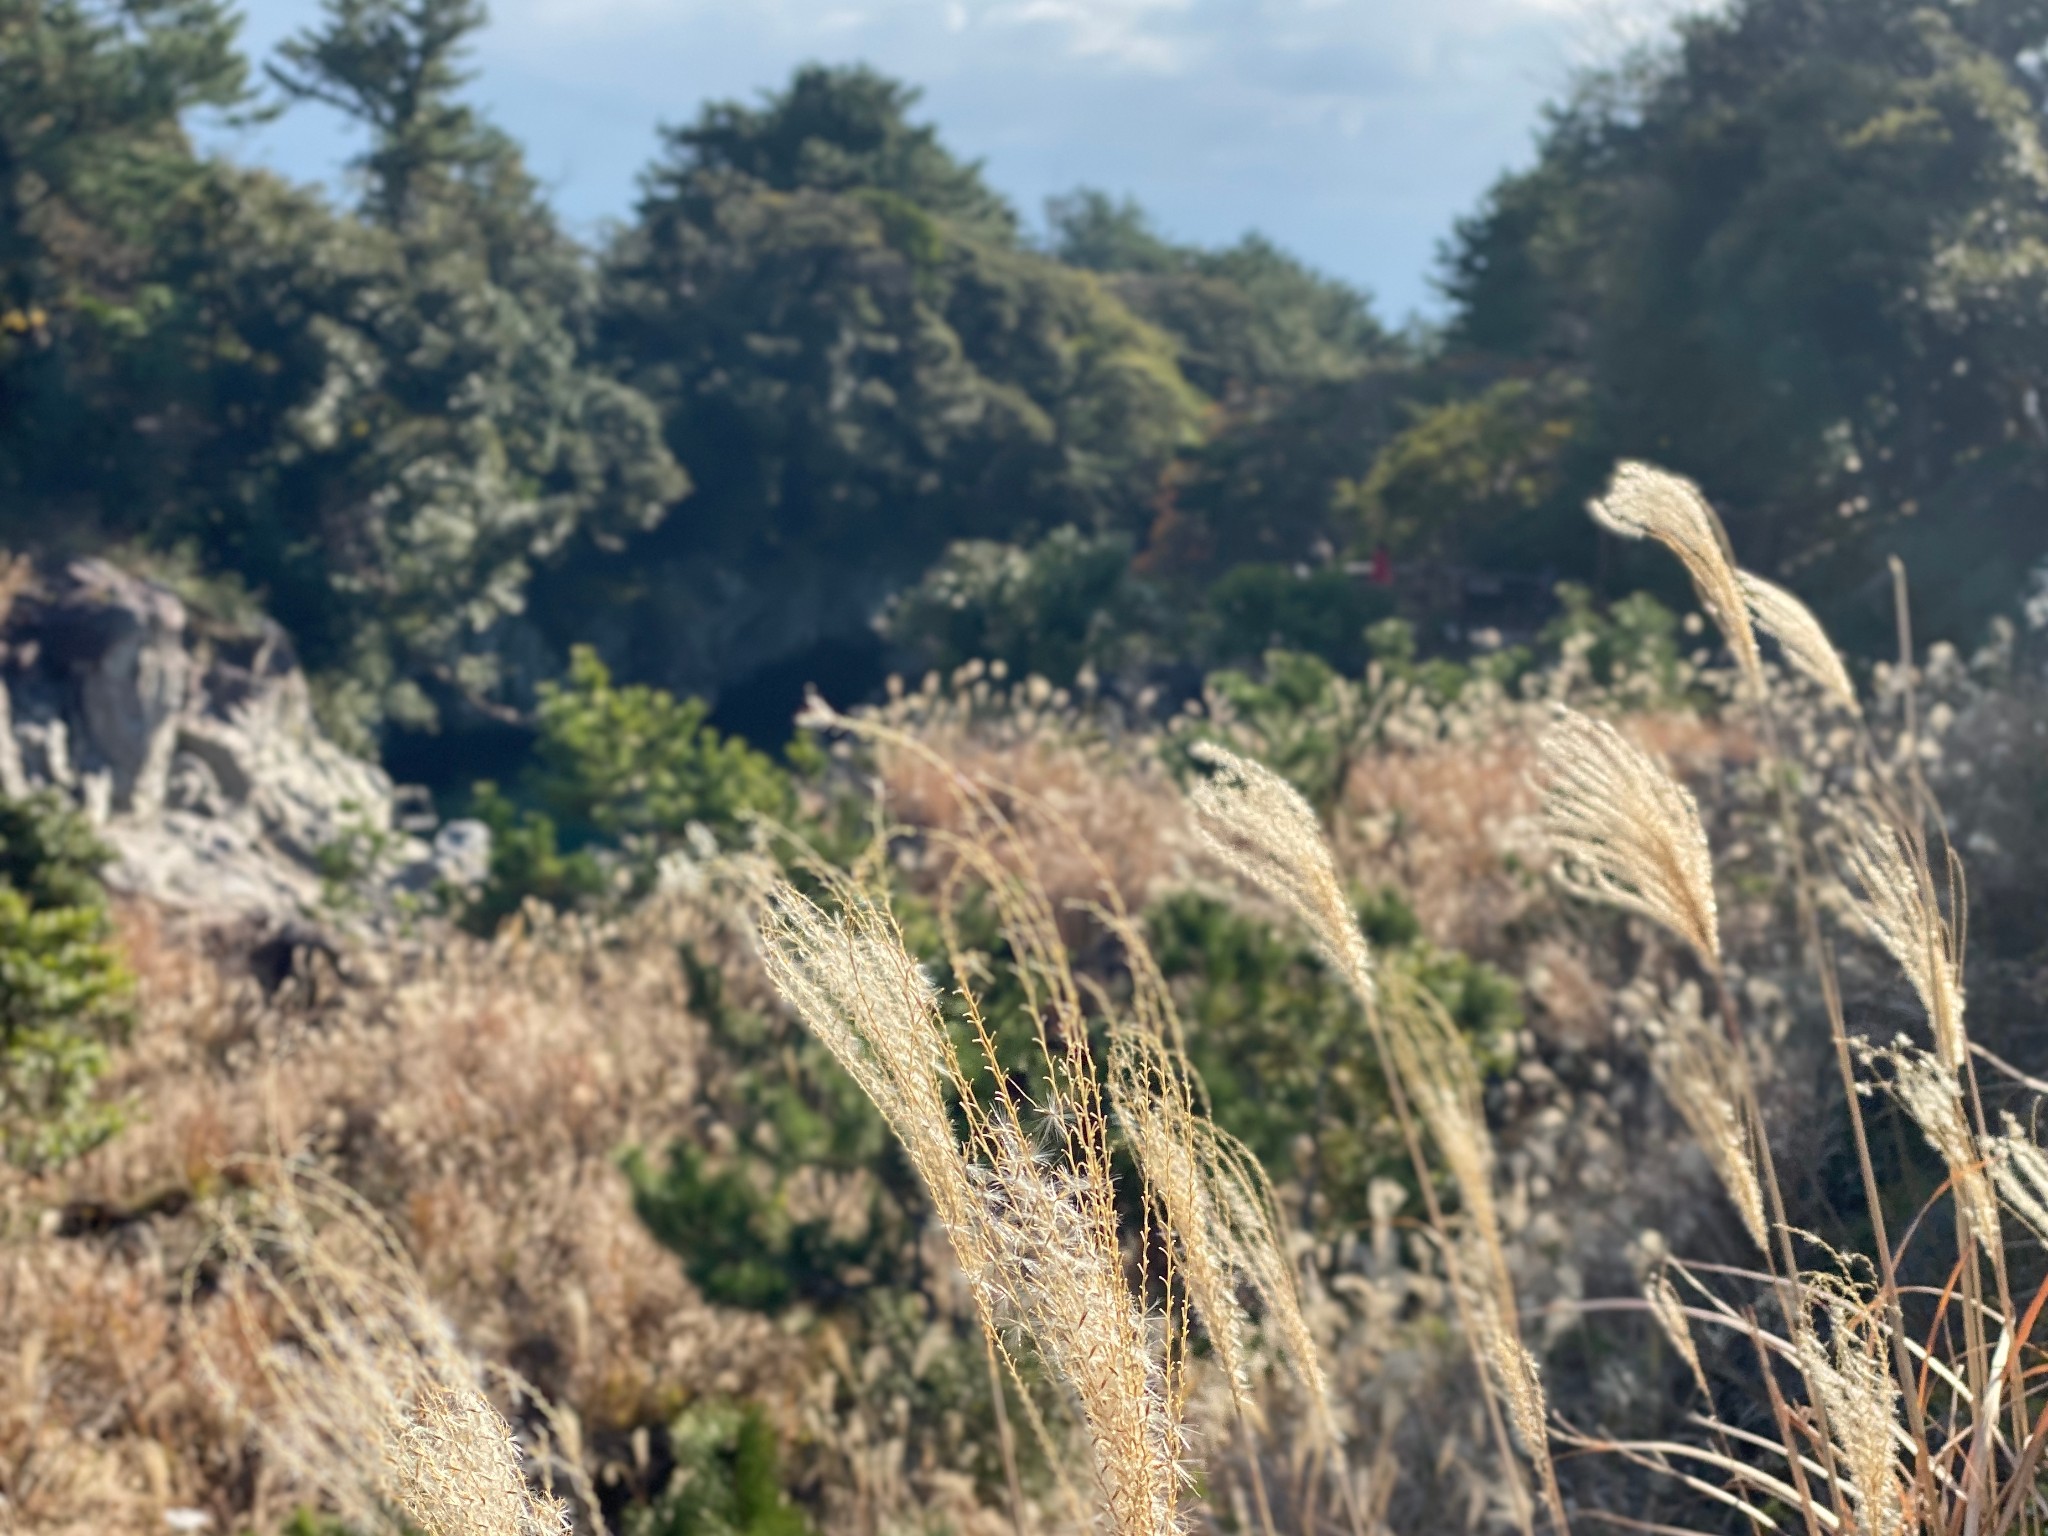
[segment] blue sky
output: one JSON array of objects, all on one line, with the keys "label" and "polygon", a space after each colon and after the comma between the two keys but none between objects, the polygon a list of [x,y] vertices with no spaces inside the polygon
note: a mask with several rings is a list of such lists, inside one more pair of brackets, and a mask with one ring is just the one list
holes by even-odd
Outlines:
[{"label": "blue sky", "polygon": [[[630,213],[636,175],[654,152],[656,124],[689,118],[706,98],[753,98],[806,61],[865,61],[924,88],[923,111],[957,152],[985,160],[989,179],[1035,221],[1046,197],[1083,183],[1137,196],[1169,235],[1217,244],[1255,227],[1324,269],[1373,290],[1387,319],[1437,308],[1429,277],[1436,245],[1504,167],[1527,162],[1541,102],[1559,93],[1573,69],[1654,33],[1688,0],[493,0],[493,21],[475,49],[473,98],[521,141],[563,216],[583,234]],[[334,180],[353,143],[330,113],[303,106],[264,129],[208,134],[215,145],[306,179]],[[244,42],[255,57],[318,17],[318,0],[246,0]]]}]

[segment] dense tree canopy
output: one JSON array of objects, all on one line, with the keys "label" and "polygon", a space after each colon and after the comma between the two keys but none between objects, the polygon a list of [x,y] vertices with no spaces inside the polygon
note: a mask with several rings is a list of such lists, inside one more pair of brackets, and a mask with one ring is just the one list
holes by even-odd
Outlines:
[{"label": "dense tree canopy", "polygon": [[[1374,564],[1593,582],[1617,597],[1637,575],[1626,551],[1602,550],[1579,509],[1617,455],[1653,457],[1705,482],[1749,557],[1855,618],[1887,551],[1908,555],[1929,630],[1969,639],[2048,553],[2048,335],[2047,0],[1737,0],[1575,88],[1549,115],[1534,165],[1503,178],[1445,246],[1441,331],[1390,334],[1363,295],[1252,234],[1219,249],[1175,242],[1132,200],[1085,188],[1053,201],[1038,232],[918,114],[916,90],[862,67],[808,67],[766,96],[708,104],[661,133],[632,219],[592,252],[565,234],[513,144],[466,100],[466,49],[485,19],[479,0],[332,0],[249,81],[219,0],[0,0],[0,540],[117,544],[246,590],[284,621],[314,672],[326,719],[366,751],[403,742],[421,773],[471,725],[518,732],[585,644],[626,684],[751,697],[772,724],[827,659],[854,689],[880,665],[997,649],[1023,665],[1170,668],[1250,661],[1279,636],[1349,668],[1364,654],[1361,625],[1420,588],[1341,590]],[[361,140],[348,202],[194,151],[191,113],[287,111],[306,101],[344,112]]]},{"label": "dense tree canopy", "polygon": [[233,46],[234,24],[217,0],[0,0],[0,530],[50,525],[121,529],[119,509],[150,505],[180,438],[205,427],[180,410],[181,387],[192,370],[190,300],[166,279],[206,218],[208,171],[192,154],[180,120],[192,108],[231,106],[242,99],[245,66]]},{"label": "dense tree canopy", "polygon": [[[615,650],[680,685],[707,687],[742,654],[726,636],[678,638],[671,615],[687,592],[726,582],[750,591],[780,582],[808,611],[850,605],[837,624],[858,629],[881,591],[914,578],[953,538],[1010,537],[1068,523],[1099,529],[1144,527],[1163,471],[1198,435],[1204,403],[1177,366],[1173,344],[1095,277],[1020,244],[1012,215],[979,176],[906,118],[915,95],[863,69],[808,69],[759,108],[713,104],[692,125],[668,131],[633,221],[605,255],[601,353],[620,379],[658,405],[671,449],[699,488],[684,515],[612,557],[595,550],[580,568],[627,630]],[[769,596],[752,632],[789,626]],[[649,561],[665,575],[648,586]]]},{"label": "dense tree canopy", "polygon": [[1445,285],[1458,306],[1450,345],[1572,374],[1588,385],[1579,427],[1601,461],[1619,453],[1654,457],[1713,486],[1739,545],[1766,564],[1836,589],[1868,574],[1884,547],[1912,555],[1935,623],[1955,631],[2011,595],[2013,577],[2048,550],[2048,430],[2040,400],[2048,381],[2048,154],[2042,138],[2048,5],[2026,0],[1934,7],[1917,0],[1746,0],[1686,24],[1675,47],[1589,81],[1552,116],[1537,166],[1501,182],[1449,249]]}]

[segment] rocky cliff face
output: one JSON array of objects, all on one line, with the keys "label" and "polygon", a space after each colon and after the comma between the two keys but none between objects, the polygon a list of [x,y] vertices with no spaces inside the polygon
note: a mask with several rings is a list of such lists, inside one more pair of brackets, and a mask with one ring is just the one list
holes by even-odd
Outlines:
[{"label": "rocky cliff face", "polygon": [[109,884],[179,906],[269,916],[311,913],[322,901],[322,852],[349,843],[379,850],[378,872],[384,883],[419,887],[480,876],[477,827],[451,823],[431,845],[397,824],[395,787],[381,770],[342,751],[315,724],[307,685],[285,633],[273,623],[237,628],[199,620],[171,590],[98,559],[82,559],[37,566],[20,585],[0,622],[0,794],[57,791],[85,809],[118,853]]}]

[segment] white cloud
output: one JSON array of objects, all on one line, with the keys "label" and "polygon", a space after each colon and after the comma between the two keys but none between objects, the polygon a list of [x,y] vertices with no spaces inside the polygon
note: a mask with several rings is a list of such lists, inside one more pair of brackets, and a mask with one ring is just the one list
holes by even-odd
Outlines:
[{"label": "white cloud", "polygon": [[[1507,164],[1526,158],[1540,103],[1563,88],[1575,66],[1617,53],[1689,0],[493,0],[494,21],[478,49],[480,101],[520,139],[563,210],[582,225],[630,211],[635,175],[656,150],[655,124],[689,119],[705,99],[750,99],[783,83],[798,63],[865,61],[927,90],[923,109],[960,153],[985,158],[990,179],[1031,215],[1047,195],[1083,182],[1137,195],[1168,230],[1187,238],[1224,241],[1254,225],[1323,265],[1380,290],[1394,314],[1430,300],[1425,278],[1435,243]],[[265,45],[316,18],[318,0],[246,0],[253,39]],[[289,166],[309,165],[312,142],[292,117],[274,133]]]},{"label": "white cloud", "polygon": [[1173,75],[1185,72],[1202,52],[1198,38],[1155,25],[1181,17],[1193,9],[1193,0],[1002,0],[985,8],[985,21],[996,27],[1045,27],[1061,38],[1068,52],[1077,58],[1103,60],[1119,67],[1145,73]]}]

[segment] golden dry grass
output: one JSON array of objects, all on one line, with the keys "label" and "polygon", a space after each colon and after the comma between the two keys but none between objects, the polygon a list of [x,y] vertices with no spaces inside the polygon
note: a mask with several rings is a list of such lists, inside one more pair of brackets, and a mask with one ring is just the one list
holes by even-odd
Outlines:
[{"label": "golden dry grass", "polygon": [[[708,1308],[636,1217],[616,1153],[690,1129],[701,1041],[669,943],[686,925],[710,948],[734,942],[697,913],[647,914],[648,932],[605,934],[570,923],[485,946],[450,936],[438,950],[348,957],[354,980],[329,979],[312,1001],[270,1004],[148,909],[126,909],[121,929],[141,980],[141,1025],[110,1086],[138,1106],[128,1131],[54,1180],[4,1177],[9,1230],[0,1288],[0,1487],[29,1529],[124,1531],[161,1530],[166,1509],[197,1509],[218,1529],[267,1528],[310,1492],[250,1448],[195,1382],[193,1342],[175,1316],[180,1280],[206,1229],[182,1201],[238,1181],[237,1151],[313,1158],[371,1199],[397,1230],[466,1350],[527,1369],[594,1443],[701,1396],[748,1396],[793,1407],[800,1352],[762,1319]],[[88,1231],[60,1238],[67,1214]],[[213,1326],[203,1297],[197,1326]]]}]

